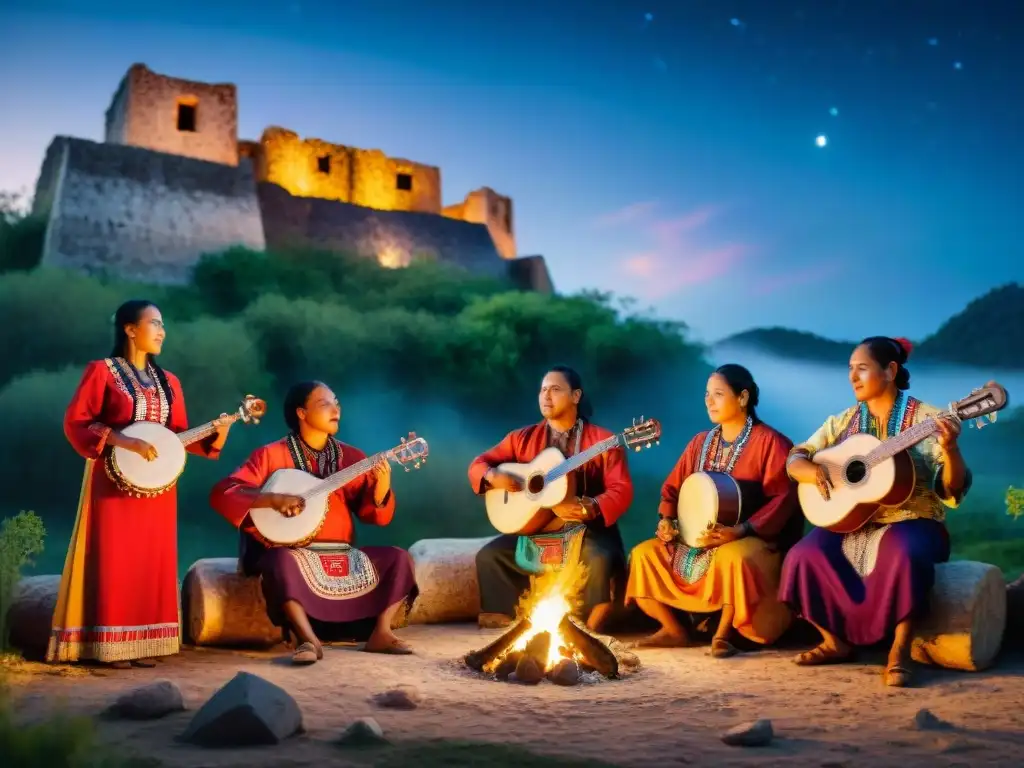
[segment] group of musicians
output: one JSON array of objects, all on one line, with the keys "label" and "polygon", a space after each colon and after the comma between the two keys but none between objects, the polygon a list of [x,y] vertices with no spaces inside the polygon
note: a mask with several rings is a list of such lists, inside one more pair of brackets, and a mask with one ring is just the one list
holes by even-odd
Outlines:
[{"label": "group of musicians", "polygon": [[[704,398],[711,427],[690,439],[663,486],[653,537],[626,553],[618,523],[635,495],[624,449],[607,450],[575,471],[576,495],[553,508],[554,522],[537,535],[499,535],[477,554],[482,628],[508,626],[532,575],[543,571],[537,538],[577,551],[587,574],[579,602],[583,620],[594,631],[604,628],[618,599],[636,606],[661,626],[637,647],[683,647],[695,642],[697,622],[719,616],[710,644],[717,659],[776,642],[799,616],[820,631],[821,643],[793,659],[800,665],[832,664],[852,659],[854,649],[894,638],[882,677],[888,686],[906,686],[911,680],[910,648],[913,622],[926,612],[936,564],[948,560],[951,546],[944,522],[945,508],[958,506],[971,486],[971,475],[958,448],[959,423],[907,394],[909,341],[871,336],[855,347],[849,360],[849,378],[857,404],[830,418],[799,446],[758,418],[759,388],[748,370],[737,364],[722,365],[709,378]],[[126,494],[103,469],[103,455],[115,446],[155,459],[154,446],[119,432],[134,421],[154,421],[178,433],[188,426],[179,379],[156,363],[165,337],[162,314],[151,301],[130,301],[114,316],[114,346],[108,358],[89,363],[65,415],[65,432],[74,449],[87,460],[75,526],[64,567],[47,657],[52,662],[90,660],[117,668],[151,665],[180,649],[175,488],[151,497]],[[268,507],[289,518],[303,511],[301,496],[263,492],[265,482],[275,470],[295,468],[323,479],[366,458],[362,450],[336,439],[342,408],[326,383],[306,382],[292,386],[284,402],[287,436],[258,450],[211,491],[210,505],[243,533],[242,572],[260,577],[270,619],[293,637],[293,662],[310,665],[323,657],[323,642],[339,639],[364,640],[367,653],[408,654],[413,650],[391,630],[397,611],[415,601],[417,590],[411,557],[398,547],[351,547],[355,517],[366,524],[389,525],[396,511],[389,464],[385,459],[341,489],[314,541],[307,546],[268,546],[256,536],[248,510]],[[909,449],[919,478],[910,499],[897,509],[889,508],[854,533],[843,535],[818,527],[806,535],[796,485],[812,484],[828,499],[832,480],[812,456],[858,432],[887,440],[929,417],[937,420],[937,433]],[[542,421],[512,432],[469,464],[469,482],[477,495],[492,489],[521,490],[518,478],[499,469],[507,462],[527,463],[552,445],[568,458],[614,435],[596,424],[579,374],[559,365],[544,375],[538,395]],[[695,548],[682,543],[676,521],[679,490],[689,474],[721,471],[759,491],[744,502],[757,508],[740,525],[709,529]],[[190,453],[217,459],[233,421],[222,415],[210,436],[189,446]]]}]

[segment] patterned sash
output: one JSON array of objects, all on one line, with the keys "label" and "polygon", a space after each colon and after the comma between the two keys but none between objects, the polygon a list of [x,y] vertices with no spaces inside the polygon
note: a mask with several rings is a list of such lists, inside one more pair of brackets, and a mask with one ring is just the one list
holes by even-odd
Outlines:
[{"label": "patterned sash", "polygon": [[[694,471],[716,471],[731,474],[742,452],[749,440],[753,425],[752,419],[748,417],[743,429],[733,445],[731,453],[727,456],[721,437],[721,426],[715,426],[706,436]],[[716,548],[705,549],[688,546],[681,541],[676,541],[671,564],[672,572],[686,584],[694,584],[704,577],[712,564]]]},{"label": "patterned sash", "polygon": [[520,536],[518,540],[515,555],[516,564],[525,572],[536,575],[543,573],[560,570],[571,563],[575,564],[579,561],[586,525],[582,523],[569,524],[561,530],[527,536]]},{"label": "patterned sash", "polygon": [[317,596],[325,599],[342,600],[358,597],[372,591],[379,583],[379,575],[371,559],[363,552],[347,544],[314,544],[306,547],[289,549],[309,589]]}]

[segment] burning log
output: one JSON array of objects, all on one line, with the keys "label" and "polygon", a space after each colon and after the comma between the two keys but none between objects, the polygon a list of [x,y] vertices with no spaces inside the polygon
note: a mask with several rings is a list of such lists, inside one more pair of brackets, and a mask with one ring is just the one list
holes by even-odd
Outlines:
[{"label": "burning log", "polygon": [[464,661],[467,666],[477,672],[481,672],[499,658],[507,651],[527,632],[533,627],[529,619],[523,618],[495,640],[484,648],[476,651],[472,651],[464,657]]},{"label": "burning log", "polygon": [[559,629],[562,635],[575,650],[580,654],[584,663],[597,671],[603,676],[610,679],[618,677],[618,661],[614,653],[599,639],[595,637],[584,627],[579,624],[567,613],[562,619],[559,625]]},{"label": "burning log", "polygon": [[548,631],[542,631],[529,640],[524,651],[515,668],[516,680],[526,684],[537,684],[543,679],[547,663],[552,637]]}]

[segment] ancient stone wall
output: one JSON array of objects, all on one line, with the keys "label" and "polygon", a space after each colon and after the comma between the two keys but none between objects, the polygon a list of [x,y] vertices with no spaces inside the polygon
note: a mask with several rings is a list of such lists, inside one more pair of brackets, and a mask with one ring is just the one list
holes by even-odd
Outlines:
[{"label": "ancient stone wall", "polygon": [[276,184],[259,183],[258,192],[268,247],[282,248],[311,245],[338,252],[344,252],[375,259],[385,267],[403,267],[420,258],[431,259],[457,264],[475,273],[500,278],[508,277],[507,264],[496,251],[486,227],[432,214],[401,211],[384,211],[340,202],[293,196]]},{"label": "ancient stone wall", "polygon": [[438,168],[388,156],[379,150],[367,150],[331,143],[315,138],[302,139],[293,131],[274,126],[266,129],[261,138],[255,167],[258,180],[279,186],[296,196],[344,202],[384,211],[403,211],[439,214],[441,210],[441,180]]},{"label": "ancient stone wall", "polygon": [[264,249],[265,241],[251,164],[247,161],[233,167],[129,146],[102,144],[76,138],[56,137],[49,147],[37,190],[37,196],[52,199],[42,264],[148,282],[185,283],[193,266],[204,253],[218,252],[233,246]]},{"label": "ancient stone wall", "polygon": [[155,73],[142,64],[135,64],[130,68],[112,101],[106,117],[106,139],[108,143],[129,145],[231,166],[238,165],[237,112],[237,95],[235,84],[208,84],[170,77]]},{"label": "ancient stone wall", "polygon": [[500,195],[489,188],[485,187],[469,193],[463,202],[444,208],[442,212],[445,216],[469,222],[486,224],[497,249],[504,259],[514,259],[517,253],[513,224],[513,207],[511,198]]},{"label": "ancient stone wall", "polygon": [[533,291],[550,295],[554,293],[554,286],[543,255],[532,255],[512,259],[507,262],[509,279],[518,289],[526,291]]}]

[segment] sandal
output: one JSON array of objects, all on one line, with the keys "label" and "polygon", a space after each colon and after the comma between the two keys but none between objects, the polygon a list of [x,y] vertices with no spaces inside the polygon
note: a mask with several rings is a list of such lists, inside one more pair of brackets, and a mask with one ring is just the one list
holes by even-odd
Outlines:
[{"label": "sandal", "polygon": [[852,650],[844,652],[837,650],[831,650],[819,645],[812,649],[799,654],[794,658],[794,662],[800,666],[816,666],[838,664],[844,663],[850,661],[853,655]]},{"label": "sandal", "polygon": [[394,655],[410,655],[414,654],[413,649],[399,639],[396,638],[387,644],[379,647],[371,647],[365,644],[362,650],[368,653],[374,653]]},{"label": "sandal", "polygon": [[307,665],[312,664],[323,658],[323,654],[322,647],[319,648],[312,643],[308,642],[304,642],[297,647],[292,656],[291,660],[293,664],[300,665]]},{"label": "sandal", "polygon": [[132,666],[143,668],[153,668],[157,666],[157,662],[153,659],[147,658],[141,659],[135,659],[130,662]]},{"label": "sandal", "polygon": [[714,637],[711,643],[711,654],[713,658],[723,659],[733,657],[741,652],[725,638]]},{"label": "sandal", "polygon": [[672,635],[663,631],[659,631],[649,636],[636,641],[627,646],[630,649],[651,649],[684,648],[692,647],[693,643],[689,637],[685,635],[680,636]]},{"label": "sandal", "polygon": [[883,672],[883,680],[886,686],[893,687],[906,687],[912,682],[912,671],[907,667],[903,666],[901,662],[897,662],[886,666]]}]

